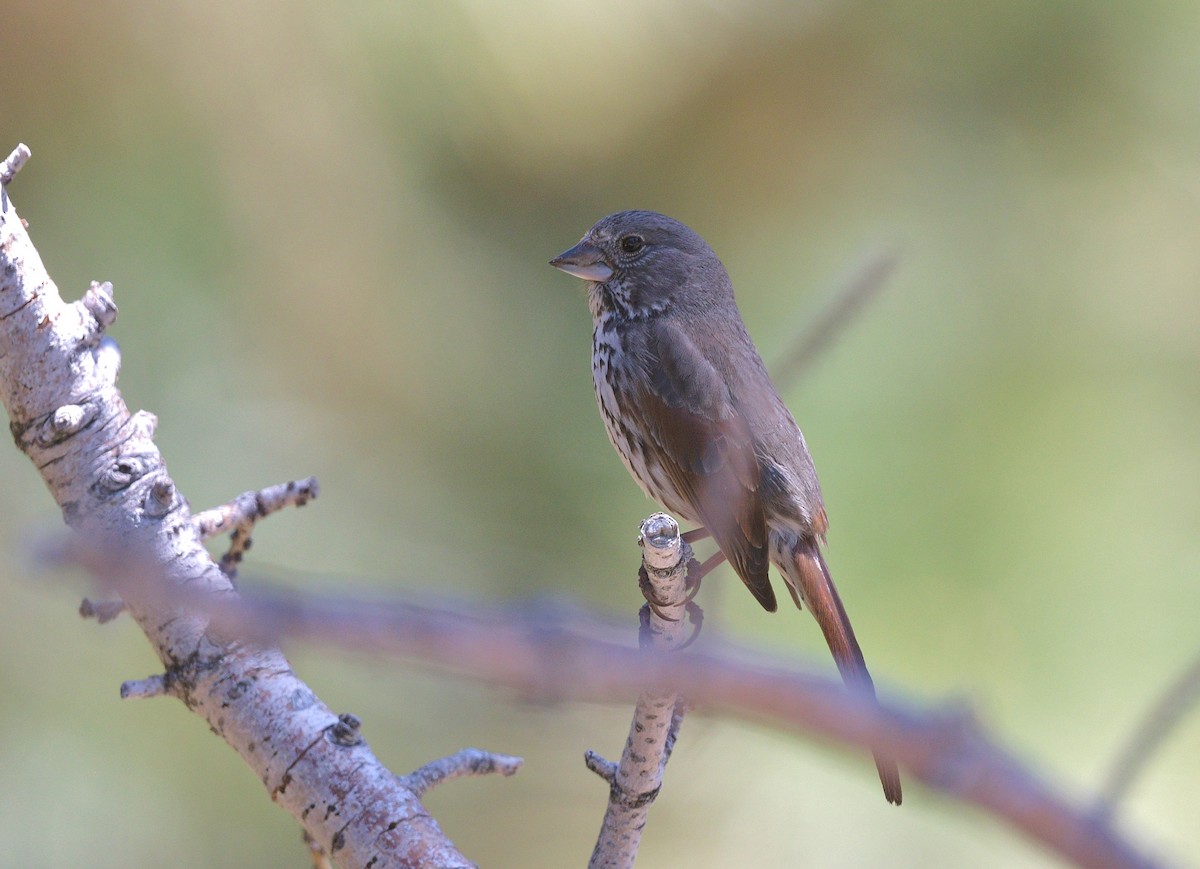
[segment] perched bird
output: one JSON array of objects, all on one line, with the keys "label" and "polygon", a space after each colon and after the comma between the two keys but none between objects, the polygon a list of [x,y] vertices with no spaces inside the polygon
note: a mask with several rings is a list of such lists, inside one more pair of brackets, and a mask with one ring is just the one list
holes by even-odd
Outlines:
[{"label": "perched bird", "polygon": [[[592,363],[595,392],[608,436],[634,479],[649,496],[680,517],[704,525],[749,590],[766,610],[774,612],[778,604],[768,576],[769,563],[776,564],[796,605],[814,613],[846,685],[874,696],[874,687],[853,629],[820,551],[828,525],[817,474],[800,429],[776,391],[738,312],[730,279],[718,257],[698,234],[678,221],[651,211],[624,211],[602,218],[575,246],[550,261],[551,265],[586,281],[594,325]],[[876,752],[874,757],[887,800],[900,804],[901,786],[896,763]]]}]

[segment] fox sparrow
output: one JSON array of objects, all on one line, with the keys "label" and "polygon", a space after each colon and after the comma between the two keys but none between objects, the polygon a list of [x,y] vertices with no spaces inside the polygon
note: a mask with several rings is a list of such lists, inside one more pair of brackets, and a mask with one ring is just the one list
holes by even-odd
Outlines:
[{"label": "fox sparrow", "polygon": [[[596,397],[610,440],[643,491],[680,517],[704,525],[751,593],[768,612],[778,605],[768,577],[768,563],[775,563],[794,602],[814,614],[846,684],[874,696],[874,687],[853,629],[819,548],[829,527],[818,478],[802,433],[776,391],[742,321],[726,269],[705,241],[686,225],[653,211],[625,211],[603,218],[574,246],[549,264],[586,281],[593,322],[593,374]],[[875,752],[875,761],[887,800],[901,803],[901,784],[895,762]]]}]

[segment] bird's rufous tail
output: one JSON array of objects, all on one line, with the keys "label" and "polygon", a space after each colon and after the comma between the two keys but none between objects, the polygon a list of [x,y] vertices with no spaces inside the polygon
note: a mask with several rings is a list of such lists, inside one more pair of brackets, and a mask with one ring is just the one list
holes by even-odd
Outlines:
[{"label": "bird's rufous tail", "polygon": [[[786,582],[797,606],[806,605],[818,622],[844,681],[850,688],[865,692],[875,699],[875,688],[849,619],[823,558],[815,541],[801,541],[791,552],[791,564],[782,565]],[[877,752],[873,754],[886,799],[893,804],[899,805],[902,800],[902,789],[897,765],[893,760]]]}]

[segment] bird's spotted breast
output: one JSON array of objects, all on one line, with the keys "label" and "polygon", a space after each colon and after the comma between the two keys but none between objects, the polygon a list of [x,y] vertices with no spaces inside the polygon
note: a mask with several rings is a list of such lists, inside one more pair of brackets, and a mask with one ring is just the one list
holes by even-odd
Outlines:
[{"label": "bird's spotted breast", "polygon": [[630,421],[638,419],[631,406],[632,379],[638,375],[636,364],[623,349],[620,321],[604,311],[597,320],[593,333],[593,377],[595,394],[608,437],[627,469],[644,493],[684,519],[695,520],[694,512],[676,492],[660,463],[653,460],[654,448],[643,440],[644,435],[631,430]]}]

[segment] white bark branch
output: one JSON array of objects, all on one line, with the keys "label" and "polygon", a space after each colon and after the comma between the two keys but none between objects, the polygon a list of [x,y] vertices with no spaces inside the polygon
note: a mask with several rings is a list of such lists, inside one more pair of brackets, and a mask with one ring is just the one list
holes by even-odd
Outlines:
[{"label": "white bark branch", "polygon": [[0,166],[0,185],[7,186],[13,179],[31,155],[30,149],[24,143],[20,143],[10,154]]},{"label": "white bark branch", "polygon": [[[614,764],[590,751],[585,755],[586,766],[610,784],[609,799],[602,826],[589,863],[591,869],[633,867],[650,808],[661,788],[664,771],[684,713],[684,702],[680,694],[666,687],[641,691],[636,702],[632,723],[620,761]],[[642,523],[638,540],[644,552],[639,582],[647,602],[641,612],[641,648],[670,652],[683,646],[687,638],[687,569],[692,556],[691,546],[682,541],[676,520],[664,513],[654,513]]]},{"label": "white bark branch", "polygon": [[489,752],[474,748],[466,748],[450,756],[433,761],[424,765],[403,778],[405,782],[418,796],[422,796],[430,789],[446,781],[462,777],[485,775],[497,773],[506,777],[515,774],[523,763],[521,758]]},{"label": "white bark branch", "polygon": [[220,569],[231,579],[236,577],[237,567],[250,547],[253,528],[259,520],[288,506],[302,507],[318,496],[318,484],[315,476],[268,487],[255,491],[245,492],[226,504],[197,513],[192,518],[202,539],[206,540],[228,532],[233,532],[230,547],[219,562]]},{"label": "white bark branch", "polygon": [[[235,597],[229,581],[208,556],[185,500],[177,492],[153,438],[156,419],[147,412],[130,413],[115,385],[121,359],[115,342],[103,335],[116,316],[111,284],[93,284],[81,301],[68,305],[61,298],[4,189],[0,202],[0,392],[15,442],[39,470],[69,525],[93,546],[117,546],[157,565],[156,582],[174,589]],[[224,640],[210,629],[208,618],[174,604],[169,595],[155,594],[151,588],[130,586],[122,594],[129,611],[150,640],[164,667],[164,674],[125,684],[125,696],[142,697],[167,693],[180,699],[233,748],[257,774],[271,798],[291,813],[320,847],[343,866],[470,866],[470,862],[447,840],[413,791],[379,762],[364,741],[339,738],[339,719],[293,672],[279,649]],[[7,181],[29,154],[20,148],[0,169],[0,180]]]}]

